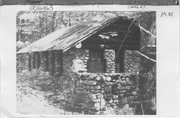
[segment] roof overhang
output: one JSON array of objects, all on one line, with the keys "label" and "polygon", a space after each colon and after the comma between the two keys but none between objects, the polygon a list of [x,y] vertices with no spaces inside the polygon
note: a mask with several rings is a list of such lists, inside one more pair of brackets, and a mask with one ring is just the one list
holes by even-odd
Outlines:
[{"label": "roof overhang", "polygon": [[[128,23],[126,25],[127,28],[131,23],[133,20],[134,19],[129,19],[126,17],[121,17],[117,16],[119,17],[110,17],[98,20],[93,20],[88,22],[84,22],[77,24],[77,25],[61,29],[58,30],[36,41],[21,49],[17,52],[17,54],[21,53],[25,53],[38,52],[52,50],[63,50],[63,52],[67,51],[68,50],[74,46],[87,39],[89,39],[89,37],[93,36],[101,31],[103,31],[103,29],[108,29],[108,25],[109,26],[119,20],[121,20],[128,21]],[[118,21],[120,22],[122,21]]]}]

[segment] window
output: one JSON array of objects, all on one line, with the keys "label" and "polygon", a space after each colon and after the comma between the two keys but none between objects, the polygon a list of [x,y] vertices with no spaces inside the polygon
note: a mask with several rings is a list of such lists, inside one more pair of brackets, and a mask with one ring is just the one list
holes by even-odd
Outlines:
[{"label": "window", "polygon": [[108,52],[102,49],[98,49],[94,50],[93,49],[89,50],[89,58],[87,62],[87,71],[91,73],[103,73],[107,72],[109,73],[113,72],[120,73],[124,72],[124,50],[119,51],[119,53],[116,49],[114,53],[114,55],[112,51],[108,51]]},{"label": "window", "polygon": [[89,58],[87,63],[88,71],[88,72],[95,73],[104,73],[106,70],[106,61],[104,57],[104,50],[100,49],[101,50],[89,50]]}]

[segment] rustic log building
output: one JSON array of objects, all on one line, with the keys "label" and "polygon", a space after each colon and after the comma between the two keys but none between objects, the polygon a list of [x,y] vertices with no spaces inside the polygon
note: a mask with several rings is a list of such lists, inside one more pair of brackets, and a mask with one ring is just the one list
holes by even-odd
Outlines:
[{"label": "rustic log building", "polygon": [[[80,73],[87,72],[77,79],[79,82],[76,86],[78,90],[83,91],[89,91],[93,96],[98,94],[103,95],[100,100],[104,99],[108,103],[121,104],[119,105],[130,104],[141,104],[142,114],[144,114],[143,104],[147,101],[143,102],[142,94],[143,86],[146,82],[144,77],[139,76],[140,67],[139,67],[141,58],[138,58],[138,56],[133,57],[133,52],[140,50],[140,43],[141,35],[140,28],[135,19],[130,19],[126,17],[118,16],[103,16],[99,17],[99,16],[87,22],[83,22],[73,26],[58,30],[34,42],[18,51],[17,54],[28,54],[28,67],[30,71],[33,69],[39,69],[50,72],[51,75],[55,75],[59,77],[65,76],[67,79],[71,73]],[[153,53],[148,55],[149,57],[156,58],[155,53],[154,47],[150,47]],[[147,80],[149,81],[152,80],[153,82],[155,81],[154,77]],[[100,104],[100,111],[102,108],[102,104]],[[71,79],[76,77],[73,76]],[[153,89],[153,94],[155,93]],[[145,73],[149,71],[143,72]]]},{"label": "rustic log building", "polygon": [[34,42],[22,49],[17,52],[18,54],[23,53],[29,53],[29,57],[28,61],[29,69],[30,70],[34,68],[38,69],[38,68],[42,67],[44,71],[50,71],[51,74],[57,73],[61,75],[63,71],[63,54],[67,51],[71,49],[77,48],[81,50],[85,50],[88,51],[87,72],[98,73],[107,73],[105,54],[105,50],[109,49],[115,51],[115,73],[124,72],[124,52],[127,50],[140,50],[140,29],[136,23],[135,19],[129,19],[126,17],[103,17],[93,20],[88,22],[84,22],[73,26],[58,30],[42,38],[35,42]]}]

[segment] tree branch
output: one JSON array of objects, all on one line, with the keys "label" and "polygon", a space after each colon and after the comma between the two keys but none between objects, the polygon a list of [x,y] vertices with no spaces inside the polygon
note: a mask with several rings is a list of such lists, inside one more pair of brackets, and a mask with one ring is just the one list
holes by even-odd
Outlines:
[{"label": "tree branch", "polygon": [[153,59],[140,52],[138,51],[136,51],[136,52],[147,59],[156,63],[156,60]]},{"label": "tree branch", "polygon": [[139,24],[140,29],[141,29],[155,38],[156,38],[156,35],[155,35],[141,26]]}]

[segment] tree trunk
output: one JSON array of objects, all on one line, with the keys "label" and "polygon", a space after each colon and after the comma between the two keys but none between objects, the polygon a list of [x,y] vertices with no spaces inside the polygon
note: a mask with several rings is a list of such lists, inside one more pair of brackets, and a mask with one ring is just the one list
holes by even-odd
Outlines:
[{"label": "tree trunk", "polygon": [[56,28],[56,24],[55,26],[56,22],[55,21],[57,12],[56,11],[53,13],[52,20],[52,25],[51,29],[53,33]]},{"label": "tree trunk", "polygon": [[43,26],[42,22],[42,18],[39,16],[39,38],[43,37],[42,36],[43,31],[41,30],[43,29],[42,24]]},{"label": "tree trunk", "polygon": [[45,21],[44,20],[45,24],[45,35],[48,35],[49,31],[48,33],[48,17],[46,13],[45,15],[45,19],[44,17]]}]

